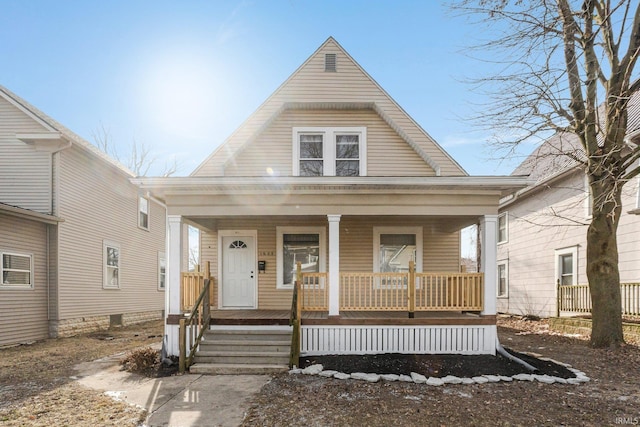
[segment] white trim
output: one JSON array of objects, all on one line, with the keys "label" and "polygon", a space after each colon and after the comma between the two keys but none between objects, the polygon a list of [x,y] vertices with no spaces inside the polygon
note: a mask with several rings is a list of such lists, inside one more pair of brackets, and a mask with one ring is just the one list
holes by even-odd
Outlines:
[{"label": "white trim", "polygon": [[481,313],[484,315],[495,315],[497,312],[497,300],[496,296],[497,280],[497,231],[498,215],[484,215],[480,222],[481,230],[480,234],[481,244],[481,270],[484,274],[484,308]]},{"label": "white trim", "polygon": [[[122,273],[121,275],[122,263],[122,251],[119,243],[106,240],[103,240],[103,276],[102,285],[103,289],[115,290],[121,289]],[[116,268],[117,270],[117,285],[110,285],[109,282],[108,273],[107,256],[108,248],[116,249],[118,252],[118,264]]]},{"label": "white trim", "polygon": [[[139,195],[138,198],[137,221],[138,228],[146,231],[150,231],[150,225],[151,215],[150,217],[151,202],[149,198],[141,195]],[[143,213],[146,215],[147,222],[146,227],[141,224],[141,214]],[[141,204],[142,200],[146,201],[146,212],[143,212],[142,208]]]},{"label": "white trim", "polygon": [[[34,278],[34,255],[31,253],[25,253],[10,251],[0,251],[0,290],[33,290],[35,281]],[[4,255],[8,255],[12,256],[29,258],[29,284],[4,284],[3,272],[5,271],[4,262]],[[20,271],[25,271],[18,269],[14,269]]]},{"label": "white trim", "polygon": [[380,240],[380,234],[416,234],[416,258],[415,262],[416,272],[422,272],[423,264],[423,227],[419,226],[383,226],[379,227],[375,226],[373,228],[373,272],[380,272],[380,258],[379,254]]},{"label": "white trim", "polygon": [[284,262],[283,251],[283,234],[319,234],[319,268],[320,272],[326,272],[326,227],[322,226],[276,226],[276,281],[276,289],[292,289],[294,284],[283,284],[283,266]]},{"label": "white trim", "polygon": [[340,224],[341,214],[329,214],[327,217],[329,224],[329,278],[329,299],[328,316],[339,316],[340,299],[339,295],[340,285]]},{"label": "white trim", "polygon": [[[509,298],[509,264],[508,260],[501,260],[497,262],[497,269],[496,276],[497,280],[496,291],[496,298]],[[504,266],[505,272],[505,293],[500,295],[500,283],[499,285],[500,277],[500,266]]]},{"label": "white trim", "polygon": [[217,275],[218,279],[218,309],[235,309],[232,307],[224,307],[223,304],[223,257],[222,259],[224,249],[222,243],[223,237],[243,236],[252,237],[254,240],[254,272],[255,272],[253,280],[254,288],[253,307],[243,307],[243,309],[256,309],[258,306],[258,273],[257,269],[258,251],[258,235],[257,230],[218,230],[218,271]]},{"label": "white trim", "polygon": [[[498,215],[497,230],[498,235],[496,240],[498,245],[506,243],[508,243],[509,239],[509,218],[508,211],[501,213]],[[504,218],[505,232],[505,236],[504,240],[500,240],[500,222],[501,218]]]},{"label": "white trim", "polygon": [[[157,285],[158,291],[165,291],[167,284],[167,262],[165,252],[159,251],[157,259],[158,260],[157,267],[157,277],[158,275]],[[164,275],[164,286],[162,286],[162,281]],[[163,265],[164,267],[164,274],[162,270]]]},{"label": "white trim", "polygon": [[555,283],[557,284],[559,279],[561,278],[561,272],[560,257],[563,255],[571,254],[573,259],[573,270],[572,275],[573,285],[578,285],[578,245],[573,246],[554,250],[555,276]]},{"label": "white trim", "polygon": [[292,127],[292,175],[296,177],[300,176],[300,160],[299,137],[302,134],[323,135],[323,176],[336,176],[336,135],[350,134],[359,136],[359,176],[367,176],[367,127]]}]

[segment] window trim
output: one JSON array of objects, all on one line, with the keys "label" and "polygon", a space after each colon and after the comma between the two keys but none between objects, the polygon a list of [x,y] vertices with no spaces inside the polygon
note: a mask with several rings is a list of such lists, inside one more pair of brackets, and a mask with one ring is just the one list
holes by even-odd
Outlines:
[{"label": "window trim", "polygon": [[[166,291],[166,281],[167,277],[166,272],[167,268],[165,252],[159,251],[158,254],[158,291]],[[163,276],[164,278],[164,286],[161,285]],[[164,273],[161,271],[164,263]]]},{"label": "window trim", "polygon": [[557,284],[561,277],[561,263],[560,265],[561,256],[569,254],[573,255],[573,270],[572,274],[573,278],[573,285],[577,285],[579,276],[578,271],[579,264],[578,263],[578,245],[573,246],[554,250],[555,274],[555,283]]},{"label": "window trim", "polygon": [[[151,204],[149,198],[144,196],[138,196],[138,203],[137,220],[138,228],[146,231],[150,231],[150,210]],[[141,224],[141,218],[142,220],[141,214],[146,214],[147,223],[146,227]],[[147,212],[143,213],[141,204],[142,200],[146,200]]]},{"label": "window trim", "polygon": [[304,134],[323,134],[323,176],[336,176],[336,140],[336,135],[359,135],[359,176],[367,176],[367,127],[292,127],[292,176],[300,176],[300,156],[299,135]]},{"label": "window trim", "polygon": [[[103,289],[110,290],[117,290],[121,289],[121,283],[122,277],[121,273],[122,265],[122,252],[121,248],[119,244],[108,240],[103,240]],[[113,286],[109,285],[108,275],[107,256],[107,248],[114,248],[118,250],[118,264],[117,268],[118,272],[118,282],[117,286]]]},{"label": "window trim", "polygon": [[[34,255],[31,253],[25,253],[13,251],[0,251],[0,289],[9,290],[33,290],[35,287],[34,282]],[[30,267],[29,274],[30,284],[4,284],[4,281],[2,280],[4,269],[4,255],[8,255],[24,257],[28,257],[30,262]],[[24,271],[23,269],[18,271]]]},{"label": "window trim", "polygon": [[289,284],[283,284],[284,274],[283,270],[284,266],[284,257],[283,250],[284,246],[283,239],[284,234],[319,234],[319,272],[326,272],[326,227],[322,226],[276,226],[276,279],[276,289],[293,289],[293,283]]},{"label": "window trim", "polygon": [[[496,269],[497,267],[496,275],[498,282],[496,288],[496,298],[509,298],[509,264],[508,260],[498,260]],[[499,285],[500,277],[500,266],[504,266],[505,270],[505,293],[500,295],[500,283]]]},{"label": "window trim", "polygon": [[422,272],[423,264],[422,262],[423,258],[423,226],[373,226],[373,272],[380,273],[380,256],[379,252],[380,244],[380,234],[416,234],[416,257],[415,266],[416,272]]},{"label": "window trim", "polygon": [[[497,244],[501,244],[508,243],[509,239],[509,218],[508,211],[506,211],[498,215],[497,228],[497,234],[496,238]],[[505,230],[505,238],[504,240],[500,240],[500,222],[501,218],[504,218]]]}]

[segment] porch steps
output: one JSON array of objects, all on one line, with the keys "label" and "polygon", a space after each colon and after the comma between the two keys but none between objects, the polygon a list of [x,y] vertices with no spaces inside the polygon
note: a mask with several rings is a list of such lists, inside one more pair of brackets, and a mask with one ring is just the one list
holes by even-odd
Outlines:
[{"label": "porch steps", "polygon": [[237,326],[215,325],[205,333],[195,357],[195,364],[190,367],[190,372],[201,374],[267,374],[284,371],[288,368],[291,338],[291,328],[287,326]]}]

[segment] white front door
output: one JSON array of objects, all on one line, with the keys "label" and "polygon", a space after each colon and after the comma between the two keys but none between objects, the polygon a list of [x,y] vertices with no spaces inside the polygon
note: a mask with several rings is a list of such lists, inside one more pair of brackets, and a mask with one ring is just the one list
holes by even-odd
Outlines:
[{"label": "white front door", "polygon": [[255,240],[253,236],[223,236],[222,241],[222,276],[221,299],[223,308],[255,308],[255,285],[256,281]]}]

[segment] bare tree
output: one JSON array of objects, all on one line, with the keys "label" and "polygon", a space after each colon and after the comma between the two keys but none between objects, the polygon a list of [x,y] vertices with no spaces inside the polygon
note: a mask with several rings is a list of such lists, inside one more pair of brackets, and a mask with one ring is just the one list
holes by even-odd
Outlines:
[{"label": "bare tree", "polygon": [[527,1],[491,0],[463,0],[453,5],[453,9],[477,18],[476,23],[484,25],[483,32],[491,34],[490,39],[477,46],[477,52],[488,53],[497,71],[488,77],[475,80],[477,87],[492,96],[491,107],[482,115],[483,122],[501,131],[495,141],[510,150],[535,136],[545,139],[553,133],[576,135],[580,144],[579,152],[565,154],[584,166],[593,198],[592,218],[587,230],[587,275],[593,303],[591,345],[599,347],[623,344],[617,241],[617,232],[621,211],[621,194],[623,185],[640,172],[636,162],[640,156],[640,148],[625,141],[628,123],[627,106],[632,95],[639,87],[634,70],[640,50],[640,4],[631,0],[531,0]]},{"label": "bare tree", "polygon": [[[149,147],[143,143],[139,143],[135,140],[132,141],[129,151],[126,156],[122,156],[113,142],[109,130],[102,124],[97,129],[92,132],[92,137],[96,146],[106,154],[118,161],[124,165],[138,176],[147,176],[150,170],[157,162],[157,157],[153,156]],[[166,177],[176,174],[178,167],[177,161],[173,158],[173,162],[166,162],[160,173],[161,176]]]}]

